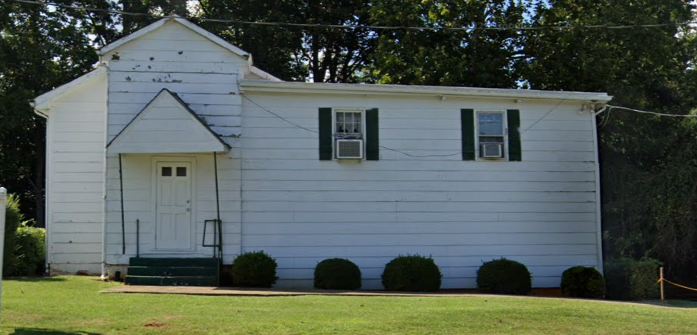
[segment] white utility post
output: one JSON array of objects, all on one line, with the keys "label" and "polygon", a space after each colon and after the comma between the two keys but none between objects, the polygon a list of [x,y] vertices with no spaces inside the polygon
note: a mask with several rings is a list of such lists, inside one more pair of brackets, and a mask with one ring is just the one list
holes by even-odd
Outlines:
[{"label": "white utility post", "polygon": [[[2,273],[4,253],[5,226],[6,214],[7,195],[7,191],[5,187],[0,187],[0,297],[2,292]],[[1,300],[0,305],[1,307]]]}]

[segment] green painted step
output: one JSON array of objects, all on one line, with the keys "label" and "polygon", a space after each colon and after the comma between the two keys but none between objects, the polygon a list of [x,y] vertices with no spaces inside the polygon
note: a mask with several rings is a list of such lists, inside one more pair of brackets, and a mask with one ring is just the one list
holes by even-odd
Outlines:
[{"label": "green painted step", "polygon": [[164,286],[218,286],[218,280],[217,276],[138,276],[128,275],[125,280],[125,283],[129,285],[141,285]]},{"label": "green painted step", "polygon": [[181,267],[151,266],[128,266],[128,276],[201,276],[217,276],[219,273],[217,266],[207,267]]},{"label": "green painted step", "polygon": [[127,275],[125,279],[125,283],[131,285],[179,286],[217,286],[219,283],[221,260],[214,258],[130,258]]},{"label": "green painted step", "polygon": [[142,266],[165,267],[218,267],[220,264],[220,259],[214,258],[130,258],[129,262],[129,266]]}]

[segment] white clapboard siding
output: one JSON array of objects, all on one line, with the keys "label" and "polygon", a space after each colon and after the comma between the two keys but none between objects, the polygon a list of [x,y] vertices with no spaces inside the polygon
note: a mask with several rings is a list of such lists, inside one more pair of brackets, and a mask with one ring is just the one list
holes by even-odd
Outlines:
[{"label": "white clapboard siding", "polygon": [[[243,251],[264,250],[277,259],[279,266],[279,286],[299,287],[312,285],[314,266],[324,258],[348,257],[362,268],[364,288],[381,288],[380,277],[385,264],[399,254],[417,254],[433,256],[444,274],[443,288],[475,287],[476,270],[483,261],[504,257],[518,260],[530,267],[536,287],[558,286],[561,274],[566,268],[576,265],[598,266],[596,167],[592,114],[579,112],[582,104],[556,101],[524,101],[520,103],[502,99],[438,99],[410,97],[370,97],[360,96],[247,94],[255,104],[243,100],[242,123],[242,241]],[[410,155],[381,148],[379,161],[346,162],[318,161],[318,111],[319,107],[379,108],[380,146],[406,152]],[[462,161],[460,111],[463,107],[481,110],[520,109],[523,162]],[[430,155],[445,155],[441,157],[417,157]]]},{"label": "white clapboard siding", "polygon": [[[195,233],[193,237],[194,250],[187,252],[185,257],[210,257],[213,249],[202,246],[204,221],[217,218],[215,203],[215,184],[212,153],[199,154],[171,153],[169,154],[122,154],[126,244],[126,255],[122,254],[123,241],[122,237],[120,188],[117,156],[108,156],[106,216],[107,244],[107,263],[111,266],[126,265],[129,257],[134,257],[136,252],[136,220],[140,220],[140,255],[163,257],[179,257],[181,253],[170,253],[159,251],[155,248],[155,208],[152,195],[154,159],[175,160],[179,158],[195,159],[192,194],[195,205],[192,209],[192,220]],[[223,223],[223,231],[224,261],[229,264],[240,251],[241,242],[240,175],[239,159],[233,159],[230,153],[218,153],[218,168],[221,205],[220,210],[220,217]],[[207,244],[212,241],[211,225],[207,232]]]},{"label": "white clapboard siding", "polygon": [[[121,131],[139,111],[163,89],[168,89],[179,96],[195,112],[200,116],[226,116],[239,119],[241,101],[238,85],[238,77],[249,65],[248,61],[173,20],[149,33],[119,47],[102,56],[102,60],[109,62],[109,109],[110,113],[108,135],[109,140]],[[227,138],[240,135],[239,122],[227,122],[223,123],[218,120],[206,120],[215,132]]]},{"label": "white clapboard siding", "polygon": [[102,238],[104,175],[104,164],[106,108],[106,75],[99,75],[51,101],[47,130],[48,137],[47,145],[48,168],[47,172],[48,238],[48,261],[51,271],[55,273],[73,273],[81,270],[96,274],[101,271]]}]

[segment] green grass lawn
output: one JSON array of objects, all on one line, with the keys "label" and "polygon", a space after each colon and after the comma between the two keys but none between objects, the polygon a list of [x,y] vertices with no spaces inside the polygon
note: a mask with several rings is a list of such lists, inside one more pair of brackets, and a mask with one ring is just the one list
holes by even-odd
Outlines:
[{"label": "green grass lawn", "polygon": [[515,297],[362,297],[328,296],[274,297],[245,297],[121,294],[98,294],[99,291],[119,284],[101,282],[87,277],[62,276],[62,277],[4,281],[2,289],[2,316],[1,333],[12,334],[695,334],[697,330],[697,309],[660,307],[645,305],[545,298]]}]

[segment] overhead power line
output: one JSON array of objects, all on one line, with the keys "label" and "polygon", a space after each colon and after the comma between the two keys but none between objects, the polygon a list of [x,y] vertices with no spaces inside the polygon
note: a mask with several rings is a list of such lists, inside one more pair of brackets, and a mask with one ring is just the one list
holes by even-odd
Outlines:
[{"label": "overhead power line", "polygon": [[[612,24],[580,25],[531,26],[499,26],[475,25],[464,27],[437,27],[415,26],[371,25],[322,24],[287,22],[255,21],[236,20],[228,19],[202,17],[196,19],[202,22],[212,22],[236,24],[287,27],[318,28],[343,29],[354,30],[360,29],[383,30],[403,30],[426,31],[473,31],[477,30],[488,31],[517,31],[540,30],[559,30],[582,29],[625,29],[648,28],[673,27],[693,24],[697,24],[697,21],[678,22],[674,22],[650,24],[626,24],[622,25]],[[47,2],[31,0],[8,0],[13,2],[31,4],[100,13],[115,14],[127,16],[133,16],[150,17],[158,19],[168,17],[150,13],[129,12],[120,10],[68,5],[51,2]]]},{"label": "overhead power line", "polygon": [[607,104],[605,108],[595,114],[598,115],[605,111],[609,111],[613,109],[617,109],[622,110],[634,112],[638,113],[655,115],[669,117],[679,117],[692,118],[697,117],[697,115],[693,114],[673,114],[657,112],[641,110],[625,107],[611,105]]}]

